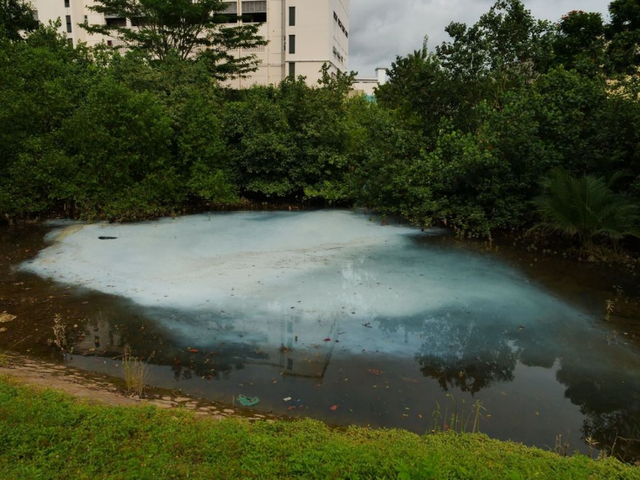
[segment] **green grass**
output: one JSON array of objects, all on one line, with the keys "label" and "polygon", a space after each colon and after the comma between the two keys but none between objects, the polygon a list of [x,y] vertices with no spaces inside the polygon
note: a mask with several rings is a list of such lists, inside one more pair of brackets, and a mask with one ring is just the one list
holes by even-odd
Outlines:
[{"label": "green grass", "polygon": [[53,391],[36,391],[16,384],[6,378],[0,378],[0,478],[4,480],[53,479],[251,479],[365,479],[369,478],[428,479],[640,479],[640,470],[612,460],[594,461],[582,456],[564,458],[548,452],[493,440],[481,435],[447,433],[421,436],[398,430],[371,430],[362,428],[334,429],[314,420],[251,424],[241,420],[216,421],[197,418],[185,411],[170,411],[151,408],[90,406]]}]

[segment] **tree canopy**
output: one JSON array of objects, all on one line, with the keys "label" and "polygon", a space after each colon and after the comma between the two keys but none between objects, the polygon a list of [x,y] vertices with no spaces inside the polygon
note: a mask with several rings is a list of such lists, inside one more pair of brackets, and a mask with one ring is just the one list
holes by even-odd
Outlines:
[{"label": "tree canopy", "polygon": [[[224,26],[221,0],[98,0],[94,9],[118,21],[88,28],[123,38],[128,48],[119,53],[103,46],[70,45],[55,25],[38,29],[19,41],[0,41],[0,214],[12,218],[63,212],[73,217],[133,220],[239,202],[280,202],[325,205],[366,206],[384,214],[399,216],[419,226],[445,225],[466,236],[490,236],[497,231],[525,231],[545,217],[535,201],[547,188],[543,181],[558,167],[572,180],[608,178],[614,171],[626,172],[605,198],[638,204],[640,195],[640,76],[632,57],[621,55],[637,30],[636,1],[614,0],[612,20],[606,23],[598,13],[573,11],[553,23],[537,20],[520,0],[499,0],[475,25],[450,24],[451,39],[433,50],[427,45],[395,60],[389,73],[389,82],[378,89],[375,103],[349,92],[354,77],[344,71],[332,77],[326,67],[318,84],[311,86],[302,78],[287,78],[278,85],[258,86],[239,91],[224,89],[211,79],[240,75],[255,67],[253,60],[232,59],[232,46],[261,44],[256,25]],[[608,218],[607,225],[618,224],[620,235],[637,230],[635,216]],[[576,193],[567,201],[584,203]]]},{"label": "tree canopy", "polygon": [[36,13],[30,4],[26,3],[22,0],[0,0],[0,38],[5,37],[12,41],[21,40],[21,32],[34,30],[38,27],[39,23],[36,17]]},{"label": "tree canopy", "polygon": [[585,73],[595,74],[606,61],[605,54],[605,25],[601,14],[581,11],[571,11],[562,17],[558,24],[557,34],[554,43],[555,62],[563,65],[569,69],[574,68]]},{"label": "tree canopy", "polygon": [[89,32],[116,37],[122,41],[128,49],[140,52],[153,61],[166,61],[172,58],[183,60],[200,60],[205,61],[214,77],[221,79],[245,75],[257,69],[260,64],[254,54],[238,55],[239,49],[251,49],[268,43],[258,35],[259,24],[223,25],[229,17],[225,14],[226,3],[222,0],[97,0],[95,5],[90,8],[108,18],[129,19],[133,27],[126,26],[126,22],[108,22],[104,25],[91,25],[86,23],[82,25]]},{"label": "tree canopy", "polygon": [[611,21],[607,29],[607,37],[609,41],[608,51],[614,71],[633,74],[638,73],[638,68],[640,68],[640,0],[613,0],[609,6],[609,10]]},{"label": "tree canopy", "polygon": [[543,70],[550,57],[553,28],[550,22],[535,19],[520,0],[498,0],[486,14],[482,15],[478,22],[470,27],[462,23],[453,22],[445,30],[452,38],[452,42],[445,42],[436,48],[437,53],[446,68],[466,78],[472,79],[482,75],[516,69],[524,73]]}]

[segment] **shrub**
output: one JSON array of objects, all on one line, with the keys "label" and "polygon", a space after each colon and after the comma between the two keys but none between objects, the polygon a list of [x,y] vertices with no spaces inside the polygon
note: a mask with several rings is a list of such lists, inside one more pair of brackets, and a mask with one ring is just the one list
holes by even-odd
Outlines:
[{"label": "shrub", "polygon": [[626,195],[614,192],[611,187],[621,174],[616,174],[608,181],[601,177],[585,176],[575,178],[562,169],[555,169],[544,183],[544,194],[535,200],[543,220],[533,228],[550,233],[554,233],[577,238],[584,247],[591,247],[595,238],[602,238],[617,241],[629,235],[640,237],[640,210],[637,204]]}]

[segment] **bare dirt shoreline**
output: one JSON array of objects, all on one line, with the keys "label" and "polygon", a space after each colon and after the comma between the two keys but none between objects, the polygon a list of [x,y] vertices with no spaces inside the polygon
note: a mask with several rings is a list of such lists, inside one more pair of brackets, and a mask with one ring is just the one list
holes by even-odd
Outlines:
[{"label": "bare dirt shoreline", "polygon": [[24,385],[40,389],[54,389],[87,402],[112,406],[152,406],[165,409],[182,408],[192,411],[198,416],[221,420],[228,417],[244,418],[250,421],[275,421],[276,415],[264,413],[255,413],[250,410],[198,399],[168,390],[150,389],[143,399],[125,395],[117,385],[117,379],[104,375],[86,372],[72,367],[43,361],[16,354],[4,354],[0,366],[0,376],[6,376],[15,380]]}]

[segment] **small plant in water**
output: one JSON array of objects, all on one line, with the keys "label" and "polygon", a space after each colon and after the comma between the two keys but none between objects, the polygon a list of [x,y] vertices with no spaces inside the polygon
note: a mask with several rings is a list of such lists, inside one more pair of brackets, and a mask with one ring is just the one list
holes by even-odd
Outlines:
[{"label": "small plant in water", "polygon": [[568,456],[570,447],[570,443],[563,441],[563,436],[560,434],[556,436],[556,439],[554,451],[559,455],[564,456]]},{"label": "small plant in water", "polygon": [[146,362],[132,355],[129,347],[125,347],[123,358],[123,363],[127,393],[142,397],[146,384],[148,373],[148,362],[153,355],[153,353]]},{"label": "small plant in water", "polygon": [[450,431],[458,433],[480,433],[480,419],[483,418],[483,414],[486,410],[480,400],[477,400],[472,404],[468,406],[464,398],[460,403],[451,395],[446,395],[451,398],[453,404],[452,408],[446,407],[443,414],[440,404],[436,401],[436,408],[432,415],[433,423],[432,432]]},{"label": "small plant in water", "polygon": [[605,319],[608,323],[611,319],[611,315],[614,313],[615,304],[613,300],[607,300],[606,303],[606,314]]},{"label": "small plant in water", "polygon": [[634,448],[640,445],[640,438],[638,438],[639,430],[638,432],[639,427],[636,422],[632,422],[633,424],[628,429],[624,437],[619,434],[617,434],[612,446],[610,448],[609,456],[616,457],[623,461],[628,458]]},{"label": "small plant in water", "polygon": [[60,350],[64,350],[67,346],[67,342],[66,325],[61,315],[57,313],[54,318],[54,326],[52,327],[54,338],[53,342]]},{"label": "small plant in water", "polygon": [[593,458],[593,454],[598,445],[598,443],[593,437],[589,436],[589,437],[585,438],[585,441],[588,446],[588,454],[589,458]]}]

